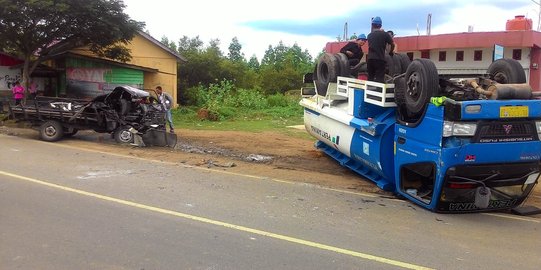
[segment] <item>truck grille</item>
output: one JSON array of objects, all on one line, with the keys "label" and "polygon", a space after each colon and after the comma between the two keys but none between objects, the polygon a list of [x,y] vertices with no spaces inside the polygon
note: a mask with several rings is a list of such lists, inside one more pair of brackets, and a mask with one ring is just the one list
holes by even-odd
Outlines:
[{"label": "truck grille", "polygon": [[506,142],[525,142],[530,141],[539,140],[537,133],[536,128],[534,123],[529,121],[511,122],[505,122],[499,121],[497,122],[480,122],[478,126],[477,134],[474,139],[475,142],[485,143]]}]

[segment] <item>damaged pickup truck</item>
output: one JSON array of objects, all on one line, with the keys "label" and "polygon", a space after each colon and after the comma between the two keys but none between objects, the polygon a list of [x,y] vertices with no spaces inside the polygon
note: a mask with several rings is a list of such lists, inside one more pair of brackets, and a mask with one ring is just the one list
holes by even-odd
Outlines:
[{"label": "damaged pickup truck", "polygon": [[128,86],[118,86],[110,93],[98,96],[90,101],[52,97],[39,97],[25,105],[17,105],[9,104],[9,118],[19,122],[27,122],[39,130],[40,139],[51,142],[75,135],[79,130],[93,130],[99,133],[110,133],[117,142],[127,144],[135,142],[139,145],[170,146],[174,148],[177,138],[175,134],[165,132],[165,110],[163,105],[158,103],[157,99],[145,91]]}]

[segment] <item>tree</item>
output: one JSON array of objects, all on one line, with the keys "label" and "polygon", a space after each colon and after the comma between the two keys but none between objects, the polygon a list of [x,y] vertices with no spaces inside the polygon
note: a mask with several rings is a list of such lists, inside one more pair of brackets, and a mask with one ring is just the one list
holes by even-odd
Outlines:
[{"label": "tree", "polygon": [[166,46],[170,49],[176,52],[178,51],[177,45],[172,41],[168,41],[170,40],[165,36],[163,36],[160,42]]},{"label": "tree", "polygon": [[195,53],[199,52],[203,50],[203,44],[204,46],[203,40],[202,42],[198,35],[194,38],[190,38],[186,36],[184,36],[179,40],[178,45],[178,52],[183,55],[191,53]]},{"label": "tree", "polygon": [[260,64],[255,54],[253,55],[252,55],[248,62],[248,66],[251,70],[258,71],[260,67]]},{"label": "tree", "polygon": [[229,50],[228,57],[231,61],[238,62],[244,62],[245,60],[244,54],[241,52],[242,46],[239,42],[237,38],[238,37],[234,37],[231,42],[229,46]]},{"label": "tree", "polygon": [[24,59],[23,74],[23,83],[28,84],[29,76],[44,59],[79,47],[88,46],[89,50],[101,57],[127,62],[130,58],[130,52],[125,46],[145,24],[132,20],[123,10],[125,6],[122,0],[0,0],[0,49]]},{"label": "tree", "polygon": [[213,54],[217,57],[221,58],[223,57],[223,53],[220,49],[219,47],[220,45],[220,40],[218,39],[211,39],[209,42],[209,47],[207,48],[207,52],[211,54]]}]

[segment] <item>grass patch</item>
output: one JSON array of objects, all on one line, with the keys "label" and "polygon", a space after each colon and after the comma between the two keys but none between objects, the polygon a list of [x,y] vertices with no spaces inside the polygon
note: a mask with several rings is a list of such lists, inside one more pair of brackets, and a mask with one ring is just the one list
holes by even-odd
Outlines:
[{"label": "grass patch", "polygon": [[219,121],[200,120],[197,116],[198,107],[184,107],[179,109],[173,110],[173,116],[174,124],[180,128],[196,129],[201,130],[216,130],[239,131],[261,132],[264,131],[285,131],[289,130],[288,126],[299,125],[303,125],[302,111],[288,110],[283,108],[279,109],[269,108],[271,109],[249,110],[240,108],[230,114],[228,112],[228,117]]}]

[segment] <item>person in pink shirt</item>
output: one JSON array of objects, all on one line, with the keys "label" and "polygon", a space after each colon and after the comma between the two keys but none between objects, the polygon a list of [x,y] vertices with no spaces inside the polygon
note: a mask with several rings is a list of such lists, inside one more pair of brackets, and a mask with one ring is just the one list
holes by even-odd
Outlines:
[{"label": "person in pink shirt", "polygon": [[23,99],[24,97],[24,88],[21,86],[19,81],[16,81],[16,82],[12,89],[13,97],[15,101],[15,105],[19,105]]}]

